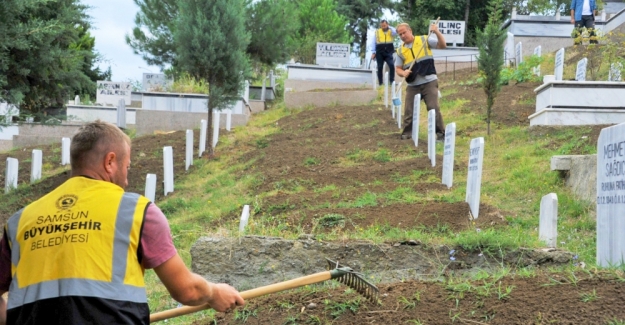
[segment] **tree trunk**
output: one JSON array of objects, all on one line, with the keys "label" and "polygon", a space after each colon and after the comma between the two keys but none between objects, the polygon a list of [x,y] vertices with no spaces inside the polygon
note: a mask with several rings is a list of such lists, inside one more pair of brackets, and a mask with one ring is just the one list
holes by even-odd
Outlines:
[{"label": "tree trunk", "polygon": [[[359,57],[362,59],[366,60],[367,42],[367,30],[364,30],[361,35]],[[363,61],[363,65],[364,63],[366,66],[366,62]]]},{"label": "tree trunk", "polygon": [[465,27],[465,33],[467,29],[468,31],[468,22],[470,10],[470,0],[466,0],[465,7],[465,13],[464,17]]},{"label": "tree trunk", "polygon": [[207,127],[207,140],[208,152],[207,156],[209,160],[210,159],[214,157],[213,138],[213,107],[212,103],[214,102],[211,98],[211,90],[213,83],[209,81],[209,97],[207,101],[208,114]]}]

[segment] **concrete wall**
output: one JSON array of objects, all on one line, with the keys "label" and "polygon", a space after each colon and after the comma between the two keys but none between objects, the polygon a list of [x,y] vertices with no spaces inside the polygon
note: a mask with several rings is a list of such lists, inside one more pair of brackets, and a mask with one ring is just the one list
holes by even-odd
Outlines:
[{"label": "concrete wall", "polygon": [[[200,127],[200,120],[209,118],[207,113],[183,112],[160,111],[148,110],[137,110],[136,136],[152,134],[156,131],[174,131],[190,129],[196,129]],[[241,126],[246,125],[249,117],[247,114],[232,114],[232,127]],[[225,114],[220,117],[220,128],[225,128],[226,124]]]},{"label": "concrete wall", "polygon": [[320,89],[344,89],[348,88],[361,89],[371,89],[370,83],[358,83],[336,82],[323,81],[311,80],[306,80],[286,79],[285,82],[285,92],[306,92],[311,90]]},{"label": "concrete wall", "polygon": [[323,107],[333,105],[366,105],[371,103],[377,96],[377,90],[344,90],[342,91],[303,92],[285,92],[285,103],[286,107],[291,108],[303,107],[311,105],[315,107]]},{"label": "concrete wall", "polygon": [[[549,53],[555,52],[564,47],[568,47],[573,45],[573,39],[570,37],[561,38],[563,37],[545,37],[523,36],[516,36],[516,34],[514,38],[515,44],[522,41],[522,51],[523,57],[527,57],[533,55],[535,47],[540,45],[542,54],[545,55]],[[554,71],[541,71],[542,75],[549,74],[554,74]]]},{"label": "concrete wall", "polygon": [[20,127],[20,131],[19,135],[13,136],[12,147],[20,147],[40,145],[55,143],[61,143],[61,138],[66,137],[73,137],[80,127],[80,125],[74,124],[48,125],[34,124],[22,124]]},{"label": "concrete wall", "polygon": [[250,100],[250,107],[251,113],[257,113],[265,110],[266,108],[265,102],[264,101],[256,100]]},{"label": "concrete wall", "polygon": [[551,170],[555,171],[559,171],[564,178],[566,186],[570,188],[576,196],[583,200],[596,204],[597,168],[597,156],[596,155],[569,155],[553,156],[551,160]]},{"label": "concrete wall", "polygon": [[[99,119],[110,123],[117,124],[117,107],[90,106],[84,105],[67,105],[67,116],[69,121],[90,122]],[[136,124],[136,108],[132,108],[126,107],[126,123],[132,125]]]}]

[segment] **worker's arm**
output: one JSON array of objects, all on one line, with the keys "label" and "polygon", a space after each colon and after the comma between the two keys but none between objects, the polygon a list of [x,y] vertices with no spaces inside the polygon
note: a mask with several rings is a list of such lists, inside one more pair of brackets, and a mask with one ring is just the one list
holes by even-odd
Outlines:
[{"label": "worker's arm", "polygon": [[4,325],[6,324],[7,304],[5,300],[2,296],[6,293],[6,291],[2,291],[1,293],[0,291],[0,325]]},{"label": "worker's arm", "polygon": [[571,9],[570,11],[571,19],[571,23],[574,24],[575,24],[575,13],[574,9]]},{"label": "worker's arm", "polygon": [[445,39],[441,32],[439,30],[437,24],[431,24],[430,29],[430,31],[434,33],[436,35],[437,39],[437,49],[444,49],[447,47],[446,44]]},{"label": "worker's arm", "polygon": [[375,59],[376,55],[376,37],[375,32],[374,34],[369,43],[369,44],[372,54],[371,58],[374,59]]},{"label": "worker's arm", "polygon": [[221,312],[231,309],[237,306],[243,306],[245,302],[236,289],[227,284],[217,284],[209,282],[199,275],[192,272],[188,269],[178,254],[176,254],[170,259],[158,266],[154,268],[154,270],[173,298],[183,304],[193,306],[199,305],[207,303],[214,309]]}]

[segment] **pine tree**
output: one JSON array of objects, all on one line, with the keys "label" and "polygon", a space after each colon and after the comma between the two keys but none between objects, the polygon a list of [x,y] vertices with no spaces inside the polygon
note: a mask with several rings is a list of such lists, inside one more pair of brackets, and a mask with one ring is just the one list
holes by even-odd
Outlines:
[{"label": "pine tree", "polygon": [[489,4],[490,15],[487,24],[483,30],[477,30],[477,45],[479,49],[478,68],[482,77],[482,87],[487,97],[487,134],[490,135],[490,127],[492,107],[495,99],[501,88],[501,73],[504,61],[504,43],[506,39],[506,31],[501,29],[501,14],[502,0],[491,0]]},{"label": "pine tree", "polygon": [[[179,5],[179,14],[177,18],[173,35],[177,63],[180,70],[188,73],[197,79],[208,82],[208,126],[212,129],[212,117],[214,108],[221,109],[238,98],[244,77],[248,72],[249,66],[246,51],[250,38],[245,28],[245,20],[246,14],[244,0],[180,0]],[[212,144],[212,132],[207,132],[208,144]],[[209,156],[213,155],[214,149],[211,145]]]}]

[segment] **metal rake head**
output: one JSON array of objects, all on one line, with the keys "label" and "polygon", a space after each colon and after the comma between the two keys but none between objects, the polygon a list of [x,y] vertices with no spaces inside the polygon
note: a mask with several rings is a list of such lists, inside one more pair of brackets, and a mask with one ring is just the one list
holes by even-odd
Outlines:
[{"label": "metal rake head", "polygon": [[366,298],[377,303],[379,291],[376,286],[364,279],[364,275],[355,271],[351,268],[340,264],[339,263],[326,258],[331,274],[331,278],[336,280],[355,290]]}]

